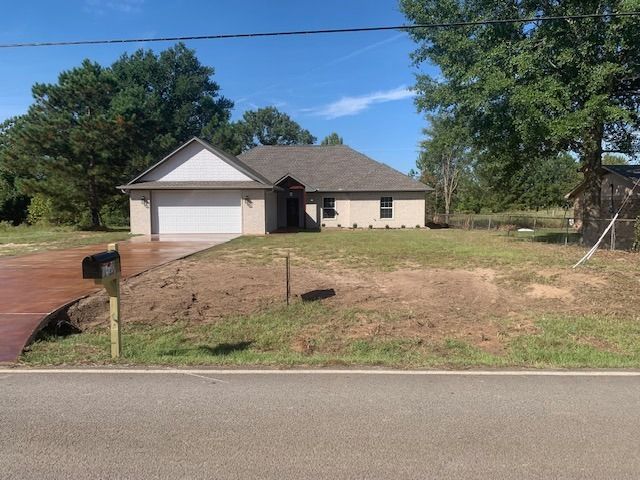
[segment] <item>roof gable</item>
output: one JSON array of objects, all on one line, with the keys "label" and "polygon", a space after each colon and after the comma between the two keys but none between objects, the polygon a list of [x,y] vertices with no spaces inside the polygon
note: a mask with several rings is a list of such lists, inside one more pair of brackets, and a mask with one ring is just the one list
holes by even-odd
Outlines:
[{"label": "roof gable", "polygon": [[132,180],[128,185],[145,182],[247,182],[254,181],[264,184],[269,184],[268,180],[233,156],[226,153],[199,139],[194,137],[137,177]]},{"label": "roof gable", "polygon": [[[599,176],[603,179],[608,175],[615,175],[621,177],[631,184],[640,181],[640,165],[602,165],[598,170]],[[569,199],[573,198],[582,191],[586,184],[584,180],[580,183],[564,196],[565,199]]]},{"label": "roof gable", "polygon": [[240,160],[259,172],[271,182],[275,183],[288,175],[309,187],[312,186],[314,190],[331,192],[340,191],[429,191],[429,187],[392,168],[380,163],[345,145],[329,146],[306,145],[302,146],[259,146],[239,155]]}]

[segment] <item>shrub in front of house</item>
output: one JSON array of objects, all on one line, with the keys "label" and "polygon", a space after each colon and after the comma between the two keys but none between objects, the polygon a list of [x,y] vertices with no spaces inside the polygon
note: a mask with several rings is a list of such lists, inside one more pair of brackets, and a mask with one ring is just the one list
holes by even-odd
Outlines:
[{"label": "shrub in front of house", "polygon": [[401,228],[404,229],[407,227],[405,225],[401,225]]},{"label": "shrub in front of house", "polygon": [[369,229],[373,229],[373,225],[369,225],[368,227]]},{"label": "shrub in front of house", "polygon": [[341,224],[337,224],[338,229],[339,228],[342,228]]},{"label": "shrub in front of house", "polygon": [[415,227],[416,229],[420,229],[422,227],[420,225],[416,225]]},{"label": "shrub in front of house", "polygon": [[385,225],[385,229],[390,229],[390,227],[387,223],[387,225]]},{"label": "shrub in front of house", "polygon": [[353,223],[353,229],[357,229],[358,228],[358,224],[357,223]]},{"label": "shrub in front of house", "polygon": [[326,227],[326,224],[322,223],[321,225],[323,228]]}]

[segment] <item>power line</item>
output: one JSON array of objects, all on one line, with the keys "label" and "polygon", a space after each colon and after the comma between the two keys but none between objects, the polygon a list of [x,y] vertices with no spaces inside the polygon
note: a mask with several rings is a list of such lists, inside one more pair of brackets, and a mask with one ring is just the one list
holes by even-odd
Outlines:
[{"label": "power line", "polygon": [[407,31],[419,29],[451,28],[471,26],[516,23],[530,23],[563,20],[575,20],[640,16],[640,11],[617,12],[598,14],[590,14],[555,16],[544,16],[523,18],[493,19],[439,23],[387,26],[307,30],[226,34],[201,35],[162,37],[91,40],[66,41],[32,42],[0,44],[0,48],[15,48],[88,45],[100,45],[155,42],[231,39],[288,36],[367,32],[392,30]]}]

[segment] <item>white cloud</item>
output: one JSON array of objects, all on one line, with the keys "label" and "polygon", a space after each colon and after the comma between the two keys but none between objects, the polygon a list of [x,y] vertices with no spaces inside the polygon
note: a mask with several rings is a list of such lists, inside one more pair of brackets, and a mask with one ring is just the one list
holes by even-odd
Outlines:
[{"label": "white cloud", "polygon": [[333,119],[345,116],[356,115],[369,108],[371,105],[381,103],[406,99],[411,97],[415,94],[405,86],[401,86],[390,90],[379,91],[364,95],[343,97],[336,101],[323,106],[305,110],[315,115],[321,116],[327,119]]},{"label": "white cloud", "polygon": [[89,12],[101,15],[106,13],[108,11],[113,11],[128,14],[138,13],[142,11],[142,7],[145,1],[146,0],[85,0],[85,10]]}]

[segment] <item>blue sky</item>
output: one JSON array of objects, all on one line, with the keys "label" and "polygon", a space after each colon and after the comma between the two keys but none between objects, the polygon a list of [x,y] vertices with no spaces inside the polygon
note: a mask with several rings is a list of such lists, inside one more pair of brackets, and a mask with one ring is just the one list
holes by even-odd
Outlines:
[{"label": "blue sky", "polygon": [[[406,34],[389,31],[312,36],[186,42],[203,63],[216,69],[215,77],[224,95],[235,102],[234,118],[238,118],[244,110],[271,105],[287,113],[320,139],[334,130],[343,136],[347,144],[406,173],[414,165],[425,119],[416,111],[409,87],[413,84],[416,71],[408,57],[414,46]],[[27,41],[66,40],[189,35],[400,24],[405,22],[395,0],[199,0],[189,1],[167,0],[33,0],[26,2],[4,1],[0,21],[0,44]],[[108,65],[123,53],[143,47],[160,51],[172,43],[154,43],[143,45],[82,46],[0,50],[0,120],[25,112],[31,101],[30,89],[33,82],[54,82],[61,71],[78,65],[85,57]]]}]

